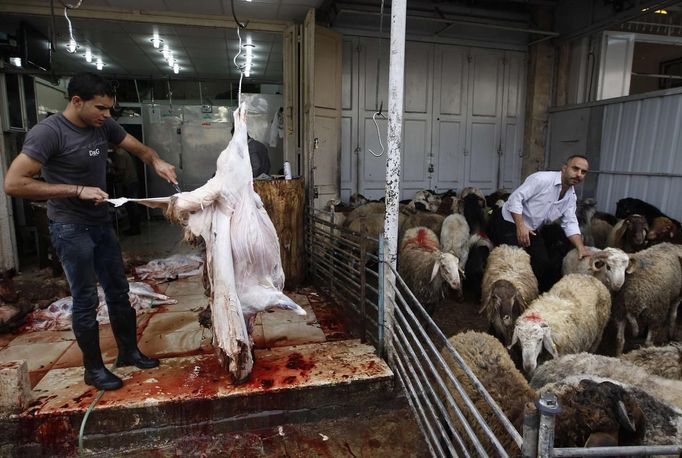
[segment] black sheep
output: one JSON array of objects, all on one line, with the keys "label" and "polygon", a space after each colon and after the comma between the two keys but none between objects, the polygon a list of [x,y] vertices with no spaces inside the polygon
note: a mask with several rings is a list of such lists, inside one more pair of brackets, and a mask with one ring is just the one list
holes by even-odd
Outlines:
[{"label": "black sheep", "polygon": [[[667,216],[659,209],[653,205],[639,199],[629,197],[621,199],[617,202],[615,216],[619,219],[624,219],[633,214],[638,214],[644,216],[651,227],[655,218],[663,216]],[[672,220],[678,229],[682,227],[679,221],[672,219]]]}]

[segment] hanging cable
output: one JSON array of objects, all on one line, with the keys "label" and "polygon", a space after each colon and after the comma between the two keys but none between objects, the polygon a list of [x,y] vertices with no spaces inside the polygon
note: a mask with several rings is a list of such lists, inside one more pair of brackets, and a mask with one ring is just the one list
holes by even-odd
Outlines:
[{"label": "hanging cable", "polygon": [[167,80],[168,95],[169,101],[169,113],[172,113],[173,111],[172,93],[170,75]]},{"label": "hanging cable", "polygon": [[238,27],[239,28],[246,28],[247,24],[248,26],[248,21],[244,22],[246,23],[241,23],[238,19],[236,13],[234,5],[234,0],[231,0],[231,7],[232,13],[234,20]]},{"label": "hanging cable", "polygon": [[368,149],[371,154],[376,157],[381,157],[385,150],[381,137],[379,126],[376,118],[379,117],[386,120],[386,116],[383,113],[383,100],[379,103],[379,90],[381,66],[381,60],[383,45],[383,22],[384,0],[382,0],[381,3],[380,15],[379,46],[377,61],[375,95],[375,106],[377,110],[372,117],[376,130],[379,143],[381,147],[381,153],[375,153],[372,149]]},{"label": "hanging cable", "polygon": [[68,16],[68,9],[75,9],[80,7],[82,3],[82,0],[79,0],[77,4],[73,5],[64,2],[61,0],[60,1],[64,7],[64,15],[68,25],[69,34],[70,38],[69,44],[67,47],[67,51],[72,54],[76,52],[78,47],[77,41],[74,39],[72,24]]},{"label": "hanging cable", "polygon": [[237,60],[242,53],[242,42],[240,34],[240,28],[237,28],[238,44],[239,48],[238,49],[238,53],[234,56],[233,61],[235,66],[240,73],[237,97],[238,101],[237,107],[241,106],[241,93],[242,81],[244,70],[245,65],[238,64]]}]

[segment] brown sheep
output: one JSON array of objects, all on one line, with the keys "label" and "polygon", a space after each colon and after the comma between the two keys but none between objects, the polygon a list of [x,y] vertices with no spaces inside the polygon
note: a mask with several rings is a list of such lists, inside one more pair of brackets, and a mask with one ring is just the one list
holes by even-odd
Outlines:
[{"label": "brown sheep", "polygon": [[647,235],[649,227],[647,222],[643,215],[633,214],[618,222],[613,228],[608,238],[607,242],[607,246],[621,249],[627,253],[633,253],[641,250],[645,248],[647,243]]},{"label": "brown sheep", "polygon": [[669,218],[664,216],[660,216],[653,219],[651,226],[647,235],[647,240],[650,246],[658,243],[669,242],[677,244],[682,244],[682,234],[674,221]]}]

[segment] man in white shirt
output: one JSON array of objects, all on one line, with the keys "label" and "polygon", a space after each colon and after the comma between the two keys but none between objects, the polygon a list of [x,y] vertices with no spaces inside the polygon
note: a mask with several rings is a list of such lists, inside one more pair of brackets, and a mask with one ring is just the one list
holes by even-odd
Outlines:
[{"label": "man in white shirt", "polygon": [[491,236],[495,244],[506,244],[524,247],[531,257],[531,264],[540,284],[540,290],[547,291],[555,279],[548,279],[544,273],[552,270],[544,240],[538,235],[537,230],[542,224],[560,219],[563,231],[572,244],[577,248],[580,258],[591,255],[583,243],[576,215],[576,197],[574,186],[582,182],[588,170],[588,159],[581,155],[572,155],[566,161],[560,171],[547,171],[537,172],[529,176],[520,187],[513,191],[501,211],[501,216],[492,221]]}]

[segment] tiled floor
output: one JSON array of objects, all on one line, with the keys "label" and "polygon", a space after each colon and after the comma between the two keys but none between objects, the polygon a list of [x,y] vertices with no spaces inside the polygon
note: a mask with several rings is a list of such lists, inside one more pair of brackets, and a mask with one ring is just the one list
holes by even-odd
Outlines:
[{"label": "tiled floor", "polygon": [[[206,307],[208,301],[199,277],[190,277],[159,285],[160,289],[172,298],[178,300],[177,304],[163,305],[146,314],[138,315],[138,327],[139,347],[145,353],[160,358],[208,354],[213,352],[211,330],[199,326],[198,313]],[[57,331],[28,332],[3,335],[0,348],[0,361],[27,360],[33,387],[52,369],[81,368],[81,353],[74,339],[73,331]],[[289,296],[308,312],[306,316],[299,316],[287,311],[278,310],[262,314],[257,318],[252,335],[255,348],[261,349],[324,342],[326,337],[315,317],[315,313],[306,295],[293,292]],[[115,360],[118,349],[109,324],[100,325],[100,344],[104,362],[108,364]],[[318,301],[319,295],[312,300]],[[308,293],[314,290],[307,289]]]}]

